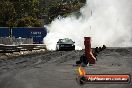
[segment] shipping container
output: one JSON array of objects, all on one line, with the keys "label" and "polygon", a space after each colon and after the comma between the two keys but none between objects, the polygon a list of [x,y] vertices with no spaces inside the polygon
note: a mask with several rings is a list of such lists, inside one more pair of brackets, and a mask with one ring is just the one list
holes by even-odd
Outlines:
[{"label": "shipping container", "polygon": [[6,27],[0,27],[0,37],[9,37],[10,35],[10,28]]},{"label": "shipping container", "polygon": [[12,37],[19,38],[19,37],[24,38],[30,38],[30,33],[29,28],[23,27],[14,27],[16,28],[12,28]]},{"label": "shipping container", "polygon": [[28,28],[24,27],[26,28],[12,28],[12,36],[16,38],[20,38],[18,37],[25,38],[33,38],[33,43],[36,44],[42,44],[43,42],[43,38],[47,35],[47,31],[46,28],[37,28],[39,27],[32,28]]},{"label": "shipping container", "polygon": [[43,44],[43,40],[46,35],[47,35],[47,31],[46,28],[29,28],[30,32],[30,37],[34,38],[33,39],[34,44]]}]

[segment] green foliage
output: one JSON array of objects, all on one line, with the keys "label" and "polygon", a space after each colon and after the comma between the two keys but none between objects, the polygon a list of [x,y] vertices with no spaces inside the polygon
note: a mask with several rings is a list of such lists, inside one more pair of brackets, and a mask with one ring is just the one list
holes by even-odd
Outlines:
[{"label": "green foliage", "polygon": [[42,23],[41,25],[41,22],[34,18],[30,16],[26,17],[16,20],[18,21],[15,23],[16,27],[41,27]]},{"label": "green foliage", "polygon": [[78,0],[82,3],[86,3],[86,0]]},{"label": "green foliage", "polygon": [[14,19],[16,14],[15,9],[12,3],[8,1],[4,1],[6,2],[1,2],[0,5],[0,26],[6,26],[9,20]]},{"label": "green foliage", "polygon": [[36,17],[38,12],[39,12],[39,0],[21,0],[13,2],[14,4],[15,10],[16,8],[17,16],[18,18],[22,18],[24,16],[31,16]]},{"label": "green foliage", "polygon": [[85,4],[83,3],[78,2],[80,1],[76,1],[74,2],[66,3],[58,2],[60,3],[57,2],[52,5],[52,3],[50,7],[49,5],[48,13],[49,21],[51,21],[58,16],[59,16],[59,15],[64,17],[68,15],[73,12],[77,11]]},{"label": "green foliage", "polygon": [[17,27],[15,26],[22,27],[34,27],[42,26],[41,22],[39,22],[39,19],[44,19],[44,22],[49,23],[53,20],[60,15],[61,16],[66,16],[73,12],[78,11],[84,4],[84,3],[86,0],[54,0],[1,0],[0,3],[0,26],[7,27]]}]

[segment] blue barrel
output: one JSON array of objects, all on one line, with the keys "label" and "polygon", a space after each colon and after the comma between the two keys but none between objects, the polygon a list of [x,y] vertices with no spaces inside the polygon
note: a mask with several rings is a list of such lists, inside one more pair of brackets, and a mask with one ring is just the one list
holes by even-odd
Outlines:
[{"label": "blue barrel", "polygon": [[16,38],[20,38],[18,37],[25,38],[30,38],[30,33],[29,28],[23,27],[18,28],[20,27],[15,27],[17,28],[12,28],[12,36]]},{"label": "blue barrel", "polygon": [[9,37],[10,35],[10,28],[6,27],[0,27],[0,37]]},{"label": "blue barrel", "polygon": [[30,32],[30,37],[34,38],[33,39],[34,44],[43,44],[43,40],[46,35],[47,35],[47,31],[46,28],[39,28],[35,27],[37,28],[29,28]]}]

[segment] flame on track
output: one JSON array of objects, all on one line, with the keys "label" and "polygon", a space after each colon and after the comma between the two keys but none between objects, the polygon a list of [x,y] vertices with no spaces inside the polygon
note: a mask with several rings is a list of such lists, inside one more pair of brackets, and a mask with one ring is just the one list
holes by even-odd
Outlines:
[{"label": "flame on track", "polygon": [[81,76],[85,76],[86,74],[86,73],[85,69],[80,66],[78,69],[79,75]]}]

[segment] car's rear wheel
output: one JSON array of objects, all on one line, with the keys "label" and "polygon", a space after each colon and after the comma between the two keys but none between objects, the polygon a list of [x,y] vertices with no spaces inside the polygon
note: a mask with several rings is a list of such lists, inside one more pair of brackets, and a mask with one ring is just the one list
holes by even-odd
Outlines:
[{"label": "car's rear wheel", "polygon": [[75,50],[75,46],[73,46],[72,50]]}]

